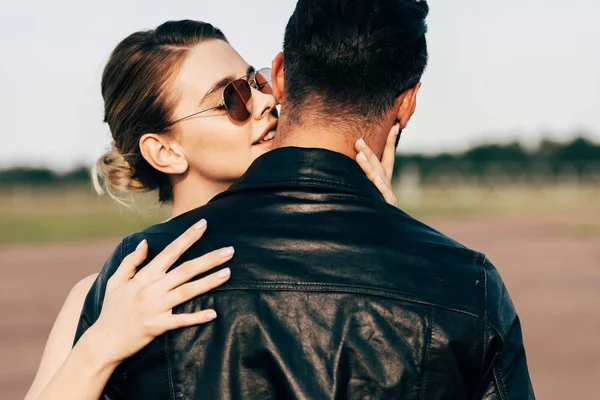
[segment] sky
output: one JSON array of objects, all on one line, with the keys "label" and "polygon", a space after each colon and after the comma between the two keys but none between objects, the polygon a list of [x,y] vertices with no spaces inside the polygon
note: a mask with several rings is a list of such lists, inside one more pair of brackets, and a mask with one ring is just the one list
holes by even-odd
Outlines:
[{"label": "sky", "polygon": [[[436,153],[446,151],[460,151],[477,144],[519,141],[533,148],[542,137],[565,141],[580,133],[600,143],[600,3],[596,0],[429,0],[430,10],[428,40],[431,61],[424,76],[416,113],[402,137],[400,152]],[[110,133],[103,121],[103,106],[99,88],[102,70],[112,50],[121,39],[138,30],[154,28],[166,20],[193,19],[210,22],[222,29],[231,43],[248,62],[257,67],[270,65],[272,58],[281,50],[285,25],[295,6],[295,0],[202,0],[146,1],[106,0],[92,3],[68,0],[18,2],[7,0],[0,9],[0,99],[0,168],[15,166],[42,166],[64,171],[79,165],[90,166],[110,145]]]}]

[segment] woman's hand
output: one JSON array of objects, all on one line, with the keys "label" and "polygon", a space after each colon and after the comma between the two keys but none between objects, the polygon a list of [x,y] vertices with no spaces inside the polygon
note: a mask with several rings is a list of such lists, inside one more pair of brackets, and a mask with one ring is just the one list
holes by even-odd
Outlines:
[{"label": "woman's hand", "polygon": [[355,144],[355,148],[358,154],[356,160],[367,176],[372,181],[388,203],[397,207],[397,199],[392,189],[392,184],[391,180],[394,168],[396,144],[396,139],[399,132],[399,125],[394,125],[389,133],[381,161],[377,157],[366,144],[363,139],[359,139]]},{"label": "woman's hand", "polygon": [[117,364],[142,349],[156,337],[170,330],[208,322],[216,318],[216,312],[210,309],[190,314],[172,314],[172,308],[221,285],[230,278],[230,268],[223,269],[200,280],[190,281],[195,277],[230,260],[235,252],[232,247],[217,250],[183,264],[167,273],[167,271],[184,252],[203,235],[207,228],[206,221],[202,220],[184,233],[167,247],[146,266],[136,273],[137,268],[147,257],[148,246],[145,240],[140,243],[135,251],[126,257],[112,277],[108,280],[105,298],[99,319],[86,333],[92,331],[103,350],[103,357],[106,362]]}]

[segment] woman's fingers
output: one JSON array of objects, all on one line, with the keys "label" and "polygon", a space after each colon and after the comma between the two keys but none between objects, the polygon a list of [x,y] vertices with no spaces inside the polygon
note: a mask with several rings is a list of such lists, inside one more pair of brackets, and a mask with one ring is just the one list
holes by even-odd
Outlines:
[{"label": "woman's fingers", "polygon": [[231,272],[229,268],[224,269],[219,271],[201,279],[184,284],[173,290],[166,296],[165,303],[165,308],[170,309],[209,291],[223,284],[230,278]]},{"label": "woman's fingers", "polygon": [[169,269],[181,256],[187,250],[197,241],[202,237],[207,228],[207,221],[203,219],[197,223],[186,231],[171,243],[146,266],[137,276],[150,276],[150,279],[157,279]]},{"label": "woman's fingers", "polygon": [[387,139],[382,158],[381,163],[388,177],[393,177],[394,166],[396,155],[396,139],[399,133],[400,125],[396,124],[391,129]]},{"label": "woman's fingers", "polygon": [[108,281],[107,284],[107,290],[111,290],[127,282],[135,276],[137,269],[143,262],[146,259],[148,251],[148,245],[146,240],[144,238],[138,245],[135,251],[126,256],[118,268]]},{"label": "woman's fingers", "polygon": [[357,156],[356,160],[359,165],[369,180],[373,183],[376,178],[377,174],[374,169],[372,165],[370,164],[366,158],[363,153],[359,153]]},{"label": "woman's fingers", "polygon": [[388,203],[394,206],[397,206],[397,198],[396,196],[390,187],[383,181],[381,177],[378,176],[375,180],[374,184],[383,196],[387,203]]},{"label": "woman's fingers", "polygon": [[367,176],[372,181],[388,203],[397,206],[397,199],[392,189],[391,178],[391,173],[393,169],[395,154],[395,139],[398,129],[393,128],[388,137],[386,144],[386,148],[384,152],[384,157],[382,157],[390,171],[389,175],[385,168],[382,161],[380,161],[362,139],[358,140],[355,146],[358,153],[356,160]]},{"label": "woman's fingers", "polygon": [[[387,174],[380,161],[377,157],[372,151],[366,144],[363,139],[359,139],[356,143],[355,146],[358,152],[357,161],[361,167],[365,172],[371,181],[374,183],[378,175],[387,183],[389,179]],[[389,186],[391,187],[391,182],[389,182]]]},{"label": "woman's fingers", "polygon": [[202,324],[212,321],[217,317],[217,313],[213,309],[209,309],[194,313],[174,314],[167,317],[166,327],[165,325],[166,330],[171,330],[186,327]]},{"label": "woman's fingers", "polygon": [[232,259],[234,252],[233,246],[217,250],[216,250],[200,257],[184,263],[175,269],[166,274],[157,284],[160,288],[159,292],[167,292],[178,287],[194,278],[195,277]]}]

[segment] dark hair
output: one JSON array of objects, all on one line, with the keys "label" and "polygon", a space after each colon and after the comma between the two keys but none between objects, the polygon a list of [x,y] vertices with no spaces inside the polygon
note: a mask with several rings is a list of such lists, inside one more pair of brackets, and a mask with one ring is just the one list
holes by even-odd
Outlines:
[{"label": "dark hair", "polygon": [[101,89],[105,107],[104,122],[108,123],[113,138],[112,149],[98,160],[93,176],[95,187],[100,191],[106,191],[118,200],[117,193],[130,192],[144,192],[158,189],[160,201],[172,201],[172,186],[168,176],[156,170],[142,157],[139,145],[140,137],[147,133],[169,133],[170,128],[165,128],[172,116],[172,109],[177,97],[170,87],[170,83],[184,61],[188,52],[192,47],[205,40],[212,39],[228,41],[222,32],[211,24],[199,21],[184,20],[180,21],[169,21],[152,30],[136,32],[121,41],[113,51],[103,72]]},{"label": "dark hair", "polygon": [[397,97],[420,81],[428,60],[425,35],[427,28],[425,21],[429,9],[426,1],[410,0],[299,0],[286,28],[284,41],[285,93],[287,118],[300,123],[307,110],[315,110],[337,120],[359,117],[364,121],[376,123],[381,116],[392,108]]}]

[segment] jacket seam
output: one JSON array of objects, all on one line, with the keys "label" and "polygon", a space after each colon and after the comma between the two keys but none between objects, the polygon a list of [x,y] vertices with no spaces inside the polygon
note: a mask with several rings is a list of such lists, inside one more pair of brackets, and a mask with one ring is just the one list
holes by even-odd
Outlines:
[{"label": "jacket seam", "polygon": [[492,361],[491,369],[493,370],[494,378],[501,400],[508,400],[504,383],[501,372],[496,363],[499,359],[498,355],[501,354],[504,349],[504,345],[506,342],[505,338],[502,332],[488,320],[487,287],[488,284],[487,279],[487,272],[484,266],[488,258],[484,258],[482,265],[483,271],[484,269],[486,303],[484,309],[484,321],[487,326],[494,330],[500,339],[501,343],[501,348],[498,350],[497,355]]},{"label": "jacket seam", "polygon": [[495,365],[493,369],[494,373],[494,380],[495,380],[499,395],[501,400],[509,400],[507,393],[506,395],[506,390],[503,378],[501,373],[499,369],[498,369]]},{"label": "jacket seam", "polygon": [[[506,342],[505,338],[501,331],[493,324],[487,319],[487,315],[484,315],[484,316],[483,320],[487,327],[488,327],[494,330],[500,339],[502,343],[502,348],[504,347],[504,343]],[[502,350],[503,349],[499,350],[502,351]]]},{"label": "jacket seam", "polygon": [[490,391],[489,387],[486,391],[486,379],[493,379],[494,385],[493,387],[497,387],[496,379],[495,374],[495,364],[499,354],[495,354],[492,358],[490,364],[485,371],[481,379],[481,382],[478,388],[477,393],[482,393],[482,395]]},{"label": "jacket seam", "polygon": [[487,273],[484,267],[485,262],[487,259],[486,255],[480,253],[481,259],[481,263],[479,266],[483,276],[482,278],[484,287],[483,296],[483,320],[481,337],[482,343],[481,361],[480,363],[483,373],[481,377],[481,383],[477,391],[480,392],[485,389],[485,380],[490,375],[492,375],[495,381],[494,363],[495,364],[497,357],[497,353],[493,356],[489,366],[485,367],[485,357],[487,350],[487,343],[486,336],[487,328],[490,327],[495,330],[487,321],[488,309],[488,284]]},{"label": "jacket seam", "polygon": [[176,400],[174,384],[173,380],[172,369],[168,344],[168,332],[165,332],[164,337],[164,346],[166,363],[167,371],[169,386],[170,391],[169,396],[172,400]]},{"label": "jacket seam", "polygon": [[292,283],[286,282],[268,282],[262,283],[246,282],[229,283],[227,287],[220,287],[212,290],[212,292],[219,292],[243,290],[268,290],[272,291],[319,292],[324,292],[357,293],[401,300],[423,305],[436,307],[450,311],[457,312],[477,318],[482,317],[473,312],[459,309],[428,301],[420,300],[408,295],[401,293],[392,291],[352,285],[345,285],[322,283],[317,284],[310,282],[296,282]]},{"label": "jacket seam", "polygon": [[485,305],[483,311],[483,319],[487,326],[493,329],[497,333],[501,340],[504,345],[505,340],[504,336],[500,330],[493,324],[488,320],[488,303],[487,305],[488,297],[488,281],[487,276],[488,274],[485,268],[485,262],[488,261],[487,257],[483,254],[483,261],[481,267],[484,273],[484,278],[485,292],[484,290],[485,298]]},{"label": "jacket seam", "polygon": [[[441,248],[446,248],[455,250],[456,252],[466,256],[472,256],[477,258],[477,253],[470,249],[458,244],[458,246],[442,243],[421,242],[419,243],[411,243],[414,245],[428,245],[437,246]],[[148,236],[171,236],[174,234],[171,232],[150,232],[145,230],[140,232],[141,235]],[[153,227],[162,225],[163,224],[158,224],[148,228],[149,229]],[[410,215],[406,214],[409,218],[413,218]],[[442,236],[444,234],[438,233]]]},{"label": "jacket seam", "polygon": [[428,310],[428,331],[426,335],[426,341],[424,351],[426,352],[423,356],[423,364],[421,370],[421,375],[419,393],[419,400],[423,400],[424,398],[426,379],[426,372],[429,365],[430,348],[433,334],[433,311],[430,307]]},{"label": "jacket seam", "polygon": [[483,273],[484,288],[483,309],[483,321],[485,322],[482,326],[482,343],[481,364],[482,368],[484,368],[486,350],[486,326],[488,319],[488,290],[487,273],[483,266],[487,258],[483,254],[483,260],[481,264],[481,270]]}]

